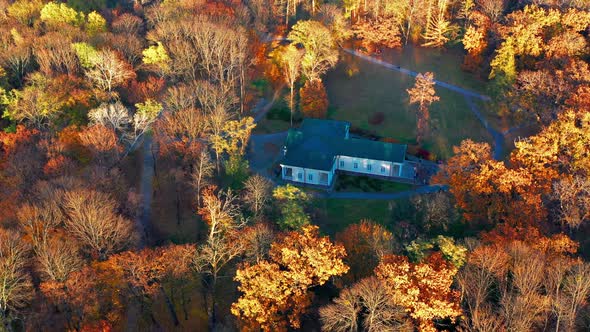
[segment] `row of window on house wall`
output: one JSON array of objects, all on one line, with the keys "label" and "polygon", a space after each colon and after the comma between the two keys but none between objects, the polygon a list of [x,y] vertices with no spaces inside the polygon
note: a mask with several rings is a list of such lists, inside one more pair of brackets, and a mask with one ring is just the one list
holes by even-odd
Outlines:
[{"label": "row of window on house wall", "polygon": [[[309,173],[311,174],[308,174],[308,181],[313,181],[313,174]],[[298,173],[298,180],[303,180],[303,173]]]},{"label": "row of window on house wall", "polygon": [[[356,169],[360,168],[359,167],[359,163],[358,162],[354,162],[353,164],[353,168]],[[367,163],[366,168],[368,171],[372,171],[372,165]],[[380,171],[382,173],[386,173],[386,168],[385,166],[381,166]],[[340,167],[344,167],[345,163],[345,162],[341,160],[340,163]]]}]

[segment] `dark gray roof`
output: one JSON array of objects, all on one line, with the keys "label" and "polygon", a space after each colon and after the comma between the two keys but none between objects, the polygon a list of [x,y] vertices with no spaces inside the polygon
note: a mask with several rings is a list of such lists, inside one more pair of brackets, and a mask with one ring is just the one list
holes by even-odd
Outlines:
[{"label": "dark gray roof", "polygon": [[339,155],[353,157],[402,163],[405,159],[407,146],[403,144],[398,144],[360,139],[346,139],[345,134],[349,123],[341,121],[309,119],[305,119],[299,129],[290,129],[285,144],[287,151],[280,164],[320,170],[331,170],[335,157]]}]

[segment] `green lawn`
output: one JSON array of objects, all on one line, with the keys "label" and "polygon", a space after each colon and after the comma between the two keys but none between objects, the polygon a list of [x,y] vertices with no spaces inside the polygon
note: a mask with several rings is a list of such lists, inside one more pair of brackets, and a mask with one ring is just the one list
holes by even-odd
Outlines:
[{"label": "green lawn", "polygon": [[313,212],[312,219],[326,234],[333,235],[341,231],[349,225],[354,223],[358,223],[361,219],[370,219],[378,223],[383,224],[389,221],[391,213],[389,201],[377,200],[336,199],[315,199],[313,202]]},{"label": "green lawn", "polygon": [[[415,143],[415,131],[416,125],[415,106],[409,107],[407,90],[414,85],[414,78],[400,73],[391,71],[348,54],[343,54],[339,65],[328,74],[325,81],[332,110],[329,115],[330,118],[349,121],[353,126],[380,136],[393,138],[401,142]],[[430,109],[432,128],[432,136],[424,146],[439,158],[448,158],[452,151],[452,146],[457,145],[465,138],[471,138],[478,141],[491,141],[486,131],[469,109],[463,96],[455,92],[442,88],[435,88],[440,101],[433,104]],[[447,56],[433,55],[432,65],[427,66],[426,55],[412,61],[408,60],[408,64],[396,62],[418,71],[433,70],[436,78],[443,80],[448,77],[452,77],[451,72],[457,77],[450,82],[469,88],[475,88],[466,84],[472,84],[481,89],[481,84],[459,69],[460,59]],[[372,125],[369,120],[381,111],[384,115],[382,123]],[[441,75],[436,69],[441,69]]]},{"label": "green lawn", "polygon": [[411,190],[413,186],[408,184],[382,180],[365,176],[357,176],[342,174],[338,174],[334,188],[339,191],[356,192],[394,192]]}]

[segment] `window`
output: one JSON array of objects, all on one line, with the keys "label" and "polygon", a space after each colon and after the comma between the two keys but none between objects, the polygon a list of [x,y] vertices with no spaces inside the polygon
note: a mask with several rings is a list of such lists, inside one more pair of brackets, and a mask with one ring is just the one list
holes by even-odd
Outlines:
[{"label": "window", "polygon": [[372,165],[370,164],[367,165],[367,170],[370,171],[372,170]]},{"label": "window", "polygon": [[384,166],[381,166],[381,173],[385,173],[386,170]]},{"label": "window", "polygon": [[301,180],[303,179],[303,173],[298,173],[298,179]]},{"label": "window", "polygon": [[309,181],[313,181],[313,174],[309,173],[311,174],[308,174],[308,179]]},{"label": "window", "polygon": [[326,173],[322,172],[321,174],[320,172],[320,177],[319,179],[320,183],[324,184],[328,184],[328,173]]},{"label": "window", "polygon": [[344,161],[340,161],[340,167],[344,167]]},{"label": "window", "polygon": [[357,169],[358,168],[358,164],[359,163],[355,162],[354,161],[353,168]]},{"label": "window", "polygon": [[293,176],[292,172],[293,174],[293,169],[289,167],[290,168],[286,168],[285,175],[287,177],[291,177]]}]

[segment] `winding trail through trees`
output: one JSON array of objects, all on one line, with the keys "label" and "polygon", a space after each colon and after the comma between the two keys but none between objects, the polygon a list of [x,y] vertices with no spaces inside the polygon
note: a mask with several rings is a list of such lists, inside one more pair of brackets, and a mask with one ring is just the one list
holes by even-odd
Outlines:
[{"label": "winding trail through trees", "polygon": [[143,137],[142,152],[142,157],[143,157],[141,170],[139,190],[141,197],[141,210],[137,220],[138,231],[140,234],[139,247],[143,248],[148,241],[151,228],[152,200],[153,200],[153,181],[155,170],[155,163],[153,151],[153,139],[151,135],[146,135]]}]

